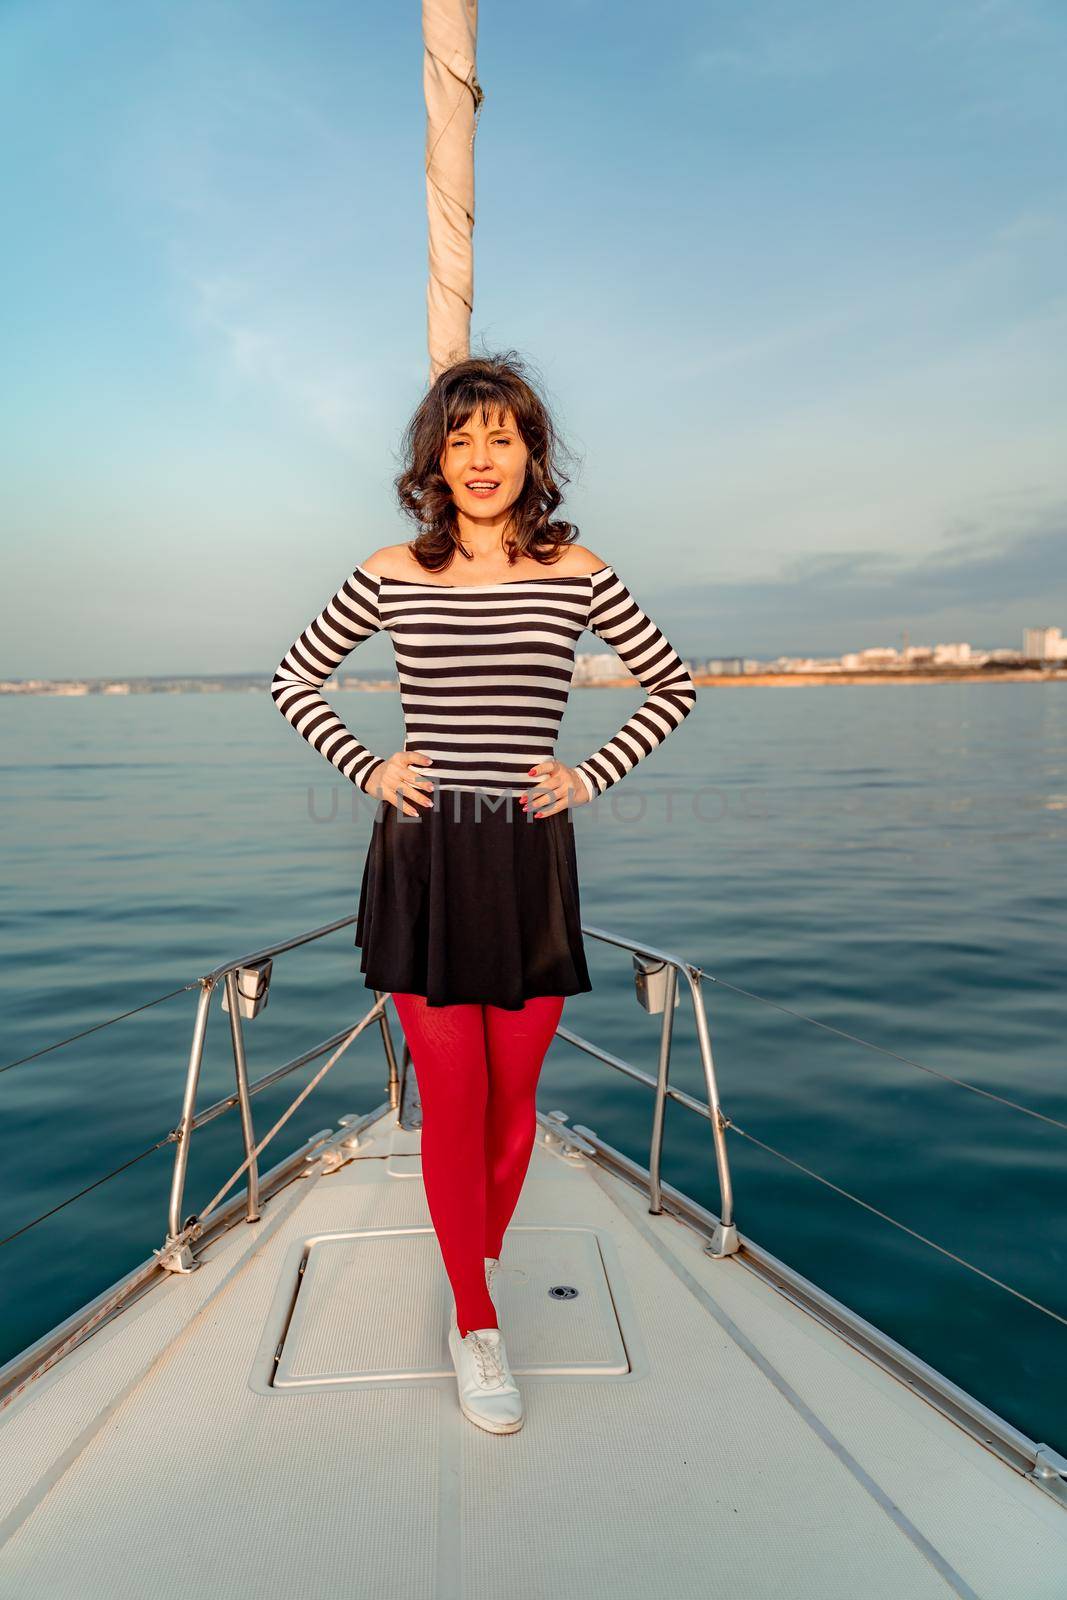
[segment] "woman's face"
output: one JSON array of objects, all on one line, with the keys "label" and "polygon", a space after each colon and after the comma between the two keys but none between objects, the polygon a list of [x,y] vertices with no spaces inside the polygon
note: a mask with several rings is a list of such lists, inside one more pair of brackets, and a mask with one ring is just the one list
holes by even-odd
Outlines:
[{"label": "woman's face", "polygon": [[503,515],[519,496],[525,481],[528,451],[518,432],[510,409],[492,414],[488,424],[483,421],[480,407],[476,407],[470,418],[449,433],[440,462],[441,470],[451,490],[458,511],[473,522],[492,525],[503,522]]}]

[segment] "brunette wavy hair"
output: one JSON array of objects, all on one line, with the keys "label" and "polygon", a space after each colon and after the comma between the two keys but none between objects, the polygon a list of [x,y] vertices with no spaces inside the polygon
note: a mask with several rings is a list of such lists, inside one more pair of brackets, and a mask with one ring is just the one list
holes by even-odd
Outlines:
[{"label": "brunette wavy hair", "polygon": [[565,546],[578,538],[578,525],[552,516],[562,502],[561,486],[571,481],[561,467],[561,457],[574,458],[559,438],[546,405],[516,351],[463,359],[442,371],[417,408],[403,434],[403,468],[393,481],[402,510],[416,522],[420,531],[409,547],[424,569],[435,572],[447,568],[458,551],[466,559],[472,559],[460,543],[456,506],[439,464],[451,430],[464,426],[478,407],[485,423],[509,410],[529,454],[524,486],[510,509],[504,544],[511,564],[524,555],[548,565],[559,559]]}]

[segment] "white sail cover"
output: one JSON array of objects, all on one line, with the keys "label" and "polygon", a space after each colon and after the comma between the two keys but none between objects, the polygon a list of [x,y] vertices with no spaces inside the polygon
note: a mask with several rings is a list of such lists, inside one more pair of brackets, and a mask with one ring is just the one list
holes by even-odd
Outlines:
[{"label": "white sail cover", "polygon": [[426,136],[426,170],[429,273],[427,289],[427,329],[431,384],[445,367],[469,355],[470,321],[473,305],[474,136],[483,93],[476,80],[477,0],[423,0],[424,88],[427,115]]}]

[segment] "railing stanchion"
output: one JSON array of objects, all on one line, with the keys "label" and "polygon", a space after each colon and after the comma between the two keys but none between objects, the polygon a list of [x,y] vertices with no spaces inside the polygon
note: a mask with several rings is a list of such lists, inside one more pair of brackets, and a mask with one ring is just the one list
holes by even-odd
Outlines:
[{"label": "railing stanchion", "polygon": [[190,1138],[194,1119],[198,1086],[211,999],[214,989],[214,979],[209,977],[202,980],[187,1071],[176,1150],[169,1205],[168,1238],[176,1238],[182,1229],[181,1213],[188,1162]]},{"label": "railing stanchion", "polygon": [[247,1179],[247,1205],[246,1220],[250,1223],[260,1219],[258,1158],[255,1152],[256,1144],[241,1020],[237,971],[232,968],[226,974],[226,988],[237,1089],[245,1156],[248,1160]]},{"label": "railing stanchion", "polygon": [[[400,1088],[400,1078],[392,1035],[384,1003],[379,1020],[384,1052],[387,1060],[389,1073],[387,1086],[390,1109],[396,1110],[399,1104]],[[380,1002],[389,995],[374,989],[375,1000]]]},{"label": "railing stanchion", "polygon": [[686,963],[685,971],[690,985],[712,1129],[720,1193],[720,1222],[709,1250],[714,1255],[732,1254],[738,1249],[738,1242],[733,1217],[733,1197],[725,1135],[727,1122],[722,1113],[718,1095],[710,1035],[702,991],[700,969]]},{"label": "railing stanchion", "polygon": [[662,1211],[660,1173],[665,1121],[666,1090],[668,1085],[677,981],[677,968],[670,963],[667,967],[665,1002],[661,1028],[657,1080],[653,1112],[649,1163],[650,1181],[650,1212],[658,1214]]}]

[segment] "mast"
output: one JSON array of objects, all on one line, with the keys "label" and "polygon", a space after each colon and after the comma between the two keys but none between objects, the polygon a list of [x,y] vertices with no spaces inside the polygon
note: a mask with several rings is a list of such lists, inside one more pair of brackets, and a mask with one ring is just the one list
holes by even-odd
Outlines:
[{"label": "mast", "polygon": [[468,356],[473,297],[474,139],[483,93],[476,76],[477,0],[423,0],[424,92],[426,107],[426,180],[428,223],[427,331],[431,384],[445,367]]}]

